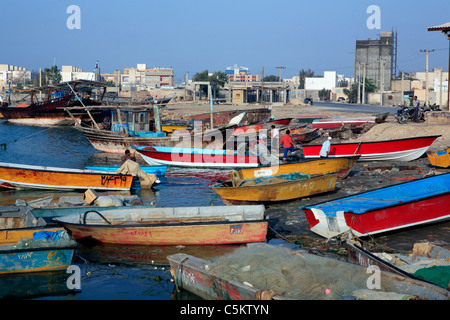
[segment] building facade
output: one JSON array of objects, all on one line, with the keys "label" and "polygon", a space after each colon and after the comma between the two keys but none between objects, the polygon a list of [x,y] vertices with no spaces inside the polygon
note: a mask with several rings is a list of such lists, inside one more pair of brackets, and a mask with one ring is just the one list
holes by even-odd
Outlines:
[{"label": "building facade", "polygon": [[64,82],[79,80],[83,80],[98,81],[98,77],[97,73],[93,72],[85,72],[80,68],[72,66],[64,65],[63,65],[61,69],[61,81]]},{"label": "building facade", "polygon": [[323,90],[321,89],[331,90],[337,86],[338,77],[336,71],[325,71],[323,77],[306,77],[305,80],[305,90]]},{"label": "building facade", "polygon": [[380,32],[380,39],[372,40],[357,40],[355,47],[355,60],[354,73],[356,81],[360,80],[362,82],[363,77],[372,80],[377,88],[382,91],[386,91],[391,90],[391,81],[395,72],[395,62],[394,64],[396,53],[396,37],[393,32]]},{"label": "building facade", "polygon": [[172,68],[154,68],[148,69],[145,64],[138,64],[136,68],[126,68],[120,76],[120,82],[124,91],[133,90],[130,88],[136,88],[136,90],[143,90],[155,88],[169,87],[173,87],[174,83],[174,73]]},{"label": "building facade", "polygon": [[7,64],[0,64],[0,85],[3,86],[7,85],[10,80],[12,85],[23,84],[28,81],[31,81],[32,77],[31,76],[31,71],[28,71],[26,68]]},{"label": "building facade", "polygon": [[225,72],[228,76],[230,82],[255,82],[259,81],[259,76],[256,74],[249,74],[248,72],[248,68],[240,66],[238,68],[236,64],[234,67],[230,67],[226,68]]}]

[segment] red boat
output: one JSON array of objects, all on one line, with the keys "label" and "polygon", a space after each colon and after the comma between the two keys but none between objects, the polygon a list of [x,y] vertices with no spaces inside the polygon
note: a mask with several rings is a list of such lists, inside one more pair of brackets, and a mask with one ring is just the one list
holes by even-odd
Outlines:
[{"label": "red boat", "polygon": [[[425,153],[431,145],[440,135],[433,136],[427,136],[381,141],[357,142],[352,142],[332,144],[330,150],[329,157],[346,157],[360,155],[360,161],[411,161],[417,159]],[[318,144],[302,146],[305,158],[320,158],[319,154],[322,146]]]},{"label": "red boat", "polygon": [[300,207],[304,212],[311,230],[324,237],[330,238],[346,232],[350,232],[359,237],[388,232],[400,229],[438,222],[450,219],[450,173],[447,173],[402,183],[342,198],[305,207]]},{"label": "red boat", "polygon": [[237,127],[235,129],[233,133],[233,135],[235,135],[252,132],[258,132],[258,131],[263,129],[270,130],[271,126],[272,125],[285,126],[289,125],[293,118],[282,118],[284,119],[279,119],[267,121],[267,122],[248,125]]},{"label": "red boat", "polygon": [[359,126],[365,123],[376,123],[376,116],[366,116],[364,117],[329,117],[325,119],[317,119],[312,122],[312,128],[323,129],[336,129],[341,127],[345,125],[352,125]]},{"label": "red boat", "polygon": [[236,151],[230,150],[206,149],[196,148],[162,147],[155,146],[143,147],[133,146],[146,162],[151,165],[168,165],[186,167],[209,168],[241,168],[258,167],[258,156],[237,155]]}]

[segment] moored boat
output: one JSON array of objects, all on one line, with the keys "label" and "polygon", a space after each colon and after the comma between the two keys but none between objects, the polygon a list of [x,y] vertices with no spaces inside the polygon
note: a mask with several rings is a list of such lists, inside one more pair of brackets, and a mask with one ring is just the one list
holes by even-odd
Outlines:
[{"label": "moored boat", "polygon": [[376,123],[377,116],[367,116],[363,117],[330,117],[323,119],[317,119],[312,121],[311,129],[336,129],[341,127],[345,125],[354,125],[358,126],[367,123]]},{"label": "moored boat", "polygon": [[307,143],[312,141],[319,137],[319,130],[317,129],[313,129],[309,130],[305,128],[295,128],[290,130],[291,132],[291,136],[294,143]]},{"label": "moored boat", "polygon": [[359,159],[359,156],[343,158],[330,158],[306,161],[295,163],[281,164],[277,166],[252,168],[239,169],[236,176],[240,179],[249,179],[298,172],[312,175],[316,175],[336,173],[338,179],[342,179],[348,176],[349,173],[354,164]]},{"label": "moored boat", "polygon": [[44,221],[35,217],[29,207],[0,207],[0,275],[9,274],[48,271],[66,270],[72,262],[74,251],[76,244],[61,227],[55,227],[47,226]]},{"label": "moored boat", "polygon": [[194,207],[154,208],[147,209],[133,208],[129,207],[123,210],[105,211],[100,212],[93,211],[52,219],[67,229],[76,240],[82,241],[87,239],[105,243],[159,245],[212,245],[257,242],[265,241],[268,227],[268,223],[264,218],[264,206],[260,205],[253,206],[236,206],[230,207],[224,206]]},{"label": "moored boat", "polygon": [[304,211],[310,230],[324,237],[329,238],[337,236],[349,231],[359,237],[377,234],[446,220],[450,218],[450,173],[448,173],[406,182],[334,200],[300,208]]},{"label": "moored boat", "polygon": [[133,175],[129,175],[87,170],[29,165],[5,163],[0,163],[0,187],[15,189],[31,188],[36,189],[76,190],[81,190],[94,189],[100,191],[126,191],[130,190],[134,177]]},{"label": "moored boat", "polygon": [[335,174],[312,176],[296,172],[295,173],[249,179],[244,179],[240,180],[234,179],[218,183],[211,187],[219,196],[225,204],[236,204],[255,203],[274,202],[291,200],[331,191],[335,190],[337,175]]},{"label": "moored boat", "polygon": [[233,252],[209,261],[193,256],[182,253],[167,256],[171,267],[170,271],[178,290],[186,290],[204,299],[211,300],[362,300],[415,300],[419,299],[438,300],[448,300],[450,294],[447,290],[431,284],[382,271],[378,272],[379,280],[375,287],[370,285],[372,280],[373,272],[368,272],[367,268],[339,260],[321,256],[302,251],[297,251],[271,245],[256,243],[237,249]]},{"label": "moored boat", "polygon": [[270,130],[272,125],[281,126],[285,126],[289,125],[293,118],[283,118],[281,119],[276,119],[265,122],[258,123],[241,126],[236,127],[233,132],[233,135],[246,134],[244,133],[258,132],[263,129],[268,130]]},{"label": "moored boat", "polygon": [[255,167],[259,165],[258,160],[258,156],[246,155],[238,155],[236,151],[231,150],[217,149],[188,148],[172,147],[165,147],[151,146],[145,147],[133,146],[133,147],[149,165],[166,165],[186,167],[213,168],[232,168]]},{"label": "moored boat", "polygon": [[432,165],[436,167],[446,168],[450,167],[450,148],[447,148],[447,149],[443,151],[431,152],[427,152],[427,156],[431,164]]},{"label": "moored boat", "polygon": [[[0,107],[0,112],[7,121],[18,124],[47,126],[58,125],[71,124],[74,120],[78,122],[90,117],[86,114],[82,116],[77,115],[71,118],[63,109],[67,107],[73,108],[77,114],[86,106],[101,105],[103,97],[106,91],[107,83],[85,80],[76,80],[32,89],[30,95],[30,104],[22,104],[15,106]],[[106,115],[102,110],[98,109],[89,116],[101,122]],[[40,90],[46,92],[44,101],[37,101],[37,94]],[[93,91],[98,91],[98,98],[94,99],[92,95]]]},{"label": "moored boat", "polygon": [[[329,157],[341,157],[360,156],[359,161],[411,161],[416,159],[424,154],[435,140],[441,136],[439,135],[435,135],[433,136],[424,136],[407,138],[381,141],[368,141],[337,143],[331,143]],[[318,143],[313,145],[304,145],[302,146],[305,158],[320,158],[319,154],[322,146]]]}]

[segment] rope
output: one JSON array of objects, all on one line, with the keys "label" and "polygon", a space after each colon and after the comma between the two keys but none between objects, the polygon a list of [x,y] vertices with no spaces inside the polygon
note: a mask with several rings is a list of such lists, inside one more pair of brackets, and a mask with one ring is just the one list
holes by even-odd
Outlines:
[{"label": "rope", "polygon": [[20,141],[20,140],[25,139],[40,133],[53,129],[53,127],[48,127],[50,128],[47,128],[38,132],[22,137],[8,142],[2,143],[0,145],[0,149],[6,150],[7,144],[8,144]]}]

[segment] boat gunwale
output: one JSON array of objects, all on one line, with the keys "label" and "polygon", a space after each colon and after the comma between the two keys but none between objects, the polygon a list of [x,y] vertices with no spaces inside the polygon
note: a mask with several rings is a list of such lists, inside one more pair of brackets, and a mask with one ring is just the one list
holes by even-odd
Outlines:
[{"label": "boat gunwale", "polygon": [[73,250],[77,249],[79,244],[76,243],[72,244],[66,244],[61,246],[53,245],[46,247],[34,247],[22,248],[6,249],[2,249],[2,246],[10,246],[15,244],[0,244],[0,255],[5,254],[18,253],[27,252],[34,251],[32,252],[41,251],[45,251],[66,250]]},{"label": "boat gunwale", "polygon": [[[362,143],[367,144],[385,143],[390,142],[397,142],[407,140],[419,139],[428,138],[433,138],[437,139],[443,135],[433,135],[429,136],[423,136],[413,137],[394,139],[389,140],[371,141],[364,141],[346,142],[340,143],[342,142],[331,144],[331,146],[350,145],[356,144],[357,145]],[[314,147],[321,146],[321,144],[308,144],[303,146],[301,147]]]}]

